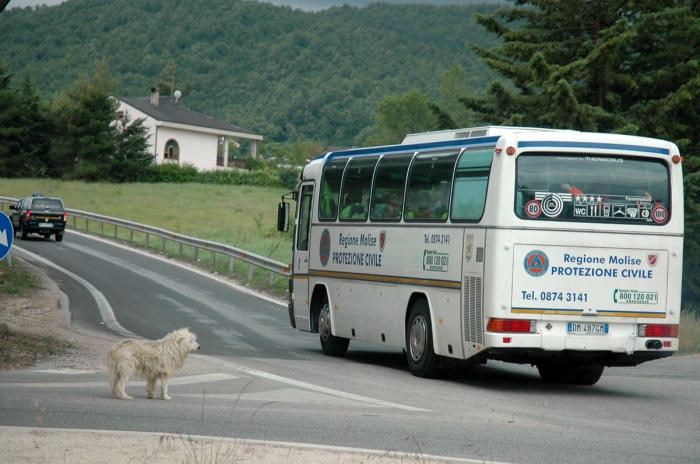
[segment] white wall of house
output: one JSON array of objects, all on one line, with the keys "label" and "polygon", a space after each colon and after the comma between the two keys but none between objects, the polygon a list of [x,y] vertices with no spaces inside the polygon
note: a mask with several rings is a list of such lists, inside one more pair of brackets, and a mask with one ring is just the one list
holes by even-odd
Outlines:
[{"label": "white wall of house", "polygon": [[141,118],[145,119],[145,125],[149,130],[149,152],[156,156],[155,160],[158,164],[163,163],[166,143],[170,140],[175,140],[179,147],[179,165],[190,164],[201,170],[211,170],[216,169],[218,142],[218,135],[167,127],[158,126],[156,120],[135,108],[120,101],[118,111],[128,113],[131,122]]},{"label": "white wall of house", "polygon": [[164,147],[169,140],[175,140],[179,146],[179,165],[190,164],[194,166],[199,170],[211,170],[216,169],[217,154],[218,146],[218,136],[213,134],[200,133],[167,127],[158,127],[157,140],[158,163],[162,163],[164,159]]}]

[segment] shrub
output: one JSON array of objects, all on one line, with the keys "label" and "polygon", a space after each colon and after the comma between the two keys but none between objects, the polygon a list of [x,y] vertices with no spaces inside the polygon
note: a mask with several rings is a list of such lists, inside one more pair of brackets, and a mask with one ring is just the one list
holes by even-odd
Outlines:
[{"label": "shrub", "polygon": [[200,178],[200,174],[194,166],[189,164],[180,165],[178,164],[165,163],[163,164],[157,164],[150,166],[146,181],[153,183],[177,183],[198,182]]}]

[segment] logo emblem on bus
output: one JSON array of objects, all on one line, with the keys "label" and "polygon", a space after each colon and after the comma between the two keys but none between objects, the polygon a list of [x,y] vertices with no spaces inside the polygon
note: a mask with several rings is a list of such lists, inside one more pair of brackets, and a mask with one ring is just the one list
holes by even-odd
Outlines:
[{"label": "logo emblem on bus", "polygon": [[527,254],[524,260],[524,267],[527,273],[532,276],[538,277],[545,274],[549,266],[549,260],[547,256],[544,252],[538,250],[534,250]]},{"label": "logo emblem on bus", "polygon": [[331,244],[330,235],[328,229],[325,229],[321,235],[320,244],[319,255],[322,266],[326,266],[328,262],[330,256],[331,248]]},{"label": "logo emblem on bus", "polygon": [[466,234],[465,247],[465,258],[467,262],[470,262],[472,258],[473,252],[473,248],[474,234]]},{"label": "logo emblem on bus", "polygon": [[379,243],[380,247],[380,252],[383,252],[385,246],[386,238],[386,232],[387,231],[384,230],[380,231]]},{"label": "logo emblem on bus", "polygon": [[658,259],[659,255],[657,254],[647,254],[647,261],[650,266],[653,267],[658,263]]}]

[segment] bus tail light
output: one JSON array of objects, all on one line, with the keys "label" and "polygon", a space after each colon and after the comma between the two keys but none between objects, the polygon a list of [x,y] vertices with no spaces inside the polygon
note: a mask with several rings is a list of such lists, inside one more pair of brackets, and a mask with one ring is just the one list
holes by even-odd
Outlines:
[{"label": "bus tail light", "polygon": [[678,325],[645,324],[638,324],[638,337],[663,337],[678,338]]},{"label": "bus tail light", "polygon": [[505,319],[491,318],[488,323],[487,328],[488,331],[497,332],[537,333],[537,320]]}]

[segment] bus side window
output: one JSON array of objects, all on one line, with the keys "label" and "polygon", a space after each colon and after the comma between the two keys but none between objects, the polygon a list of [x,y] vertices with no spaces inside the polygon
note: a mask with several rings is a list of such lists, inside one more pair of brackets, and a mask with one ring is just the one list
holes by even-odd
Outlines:
[{"label": "bus side window", "polygon": [[[485,150],[478,150],[464,151],[457,164],[453,192],[451,220],[478,220],[482,217],[485,205],[488,182],[494,150],[490,148]],[[518,205],[525,202],[522,192],[518,191]]]},{"label": "bus side window", "polygon": [[362,157],[350,159],[344,174],[342,188],[342,196],[343,200],[340,209],[340,220],[366,220],[368,213],[368,206],[373,175],[378,159],[377,157],[368,158]]},{"label": "bus side window", "polygon": [[377,167],[374,182],[374,190],[372,194],[371,209],[371,219],[378,221],[397,221],[401,218],[407,170],[413,155],[387,156],[382,157]]},{"label": "bus side window", "polygon": [[417,220],[429,220],[446,221],[448,212],[448,204],[455,162],[459,153],[456,151],[437,153],[422,153],[417,155],[410,172],[408,187],[408,194],[405,206],[405,217],[406,221]]},{"label": "bus side window", "polygon": [[313,186],[303,186],[301,195],[299,213],[300,211],[299,232],[297,242],[297,249],[301,251],[308,251],[308,244],[310,225],[310,215],[313,192]]},{"label": "bus side window", "polygon": [[324,168],[323,177],[321,183],[319,207],[319,220],[335,220],[337,213],[337,206],[339,202],[339,198],[342,176],[347,159],[340,160],[331,160]]}]

